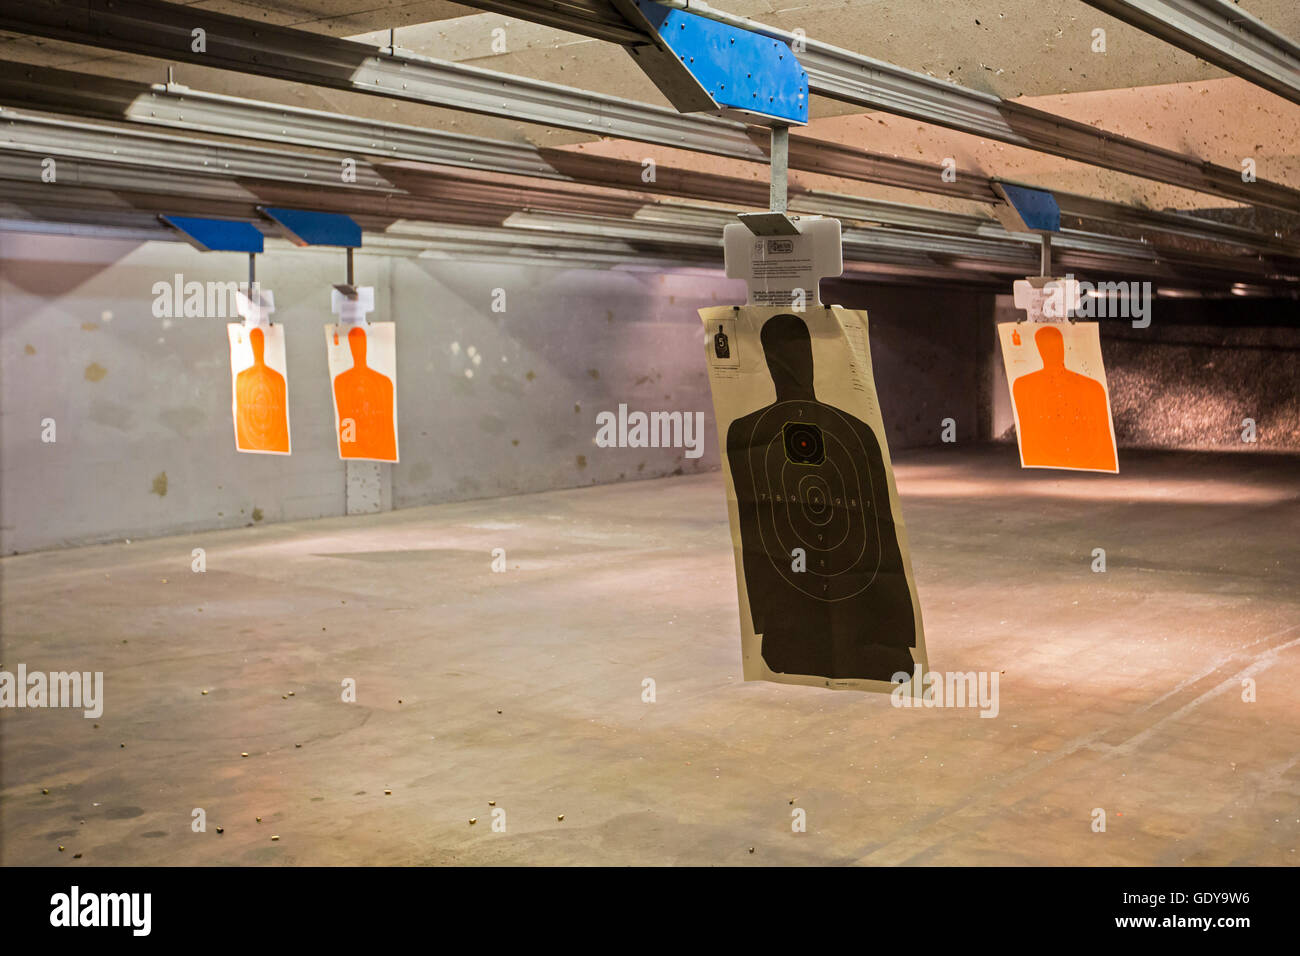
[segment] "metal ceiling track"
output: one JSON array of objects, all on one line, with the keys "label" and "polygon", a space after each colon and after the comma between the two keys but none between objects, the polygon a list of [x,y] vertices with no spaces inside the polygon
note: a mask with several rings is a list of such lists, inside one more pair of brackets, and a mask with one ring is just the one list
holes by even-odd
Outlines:
[{"label": "metal ceiling track", "polygon": [[[807,73],[810,91],[827,97],[1053,155],[1242,202],[1300,212],[1300,193],[1276,183],[1243,182],[1239,170],[1213,164],[951,83],[722,11],[699,0],[659,0],[662,4],[790,43]],[[544,0],[462,0],[469,5],[507,13],[585,35],[597,36],[590,17],[574,15],[567,26],[560,22],[564,10]],[[616,9],[626,0],[614,0],[611,6]]]},{"label": "metal ceiling track", "polygon": [[632,26],[614,6],[605,0],[475,0],[471,6],[524,19],[547,26],[590,37],[629,46],[648,43],[648,38],[644,33]]},{"label": "metal ceiling track", "polygon": [[[194,139],[178,140],[161,132],[127,130],[0,107],[0,155],[6,158],[0,178],[39,181],[42,160],[52,157],[58,163],[54,193],[67,184],[171,197],[190,194],[200,198],[292,206],[335,212],[357,211],[385,217],[437,220],[452,216],[458,204],[491,218],[495,206],[497,221],[523,205],[553,210],[573,209],[593,215],[630,215],[646,201],[610,189],[598,194],[575,186],[524,189],[498,182],[446,176],[422,179],[418,193],[405,190],[363,160],[355,162],[356,182],[342,183],[336,157]],[[457,185],[451,189],[438,187],[451,180]]]},{"label": "metal ceiling track", "polygon": [[1295,103],[1300,103],[1300,46],[1237,6],[1217,0],[1083,0],[1089,5]]},{"label": "metal ceiling track", "polygon": [[[648,208],[633,221],[554,210],[514,212],[502,222],[412,222],[395,216],[356,215],[368,234],[368,250],[456,258],[506,257],[592,266],[642,267],[691,264],[716,269],[720,243],[718,224],[731,217],[714,209],[668,206]],[[175,239],[174,233],[156,228],[157,212],[231,216],[257,221],[256,209],[265,201],[304,203],[322,192],[280,185],[273,193],[202,201],[191,193],[191,175],[163,170],[154,175],[168,195],[114,191],[87,185],[31,186],[29,177],[23,181],[0,179],[0,230],[63,233],[69,223],[88,224],[103,235],[147,239]],[[998,277],[1022,274],[1037,259],[1034,250],[1020,243],[998,250],[991,244],[964,243],[954,238],[849,228],[844,235],[847,271],[878,279],[940,279],[989,288],[999,288]],[[1184,272],[1165,263],[1141,257],[1117,262],[1125,276],[1139,275],[1182,288],[1225,291],[1242,277],[1240,273]],[[1080,250],[1062,252],[1062,266],[1077,271],[1116,268],[1117,259]],[[111,182],[121,171],[120,167],[85,163],[83,181]]]},{"label": "metal ceiling track", "polygon": [[[713,117],[687,116],[639,103],[286,28],[153,0],[29,0],[0,6],[0,29],[316,85],[420,102],[618,138],[649,142],[763,162],[767,153],[743,123]],[[1244,184],[1238,171],[1201,161],[906,70],[811,40],[802,41],[800,57],[813,92],[1004,142],[1238,201],[1300,213],[1300,191],[1262,180]],[[610,29],[592,22],[601,7],[596,0],[579,4],[493,1],[493,7],[532,20],[543,5],[550,24],[577,32]],[[672,6],[794,44],[794,35],[717,11],[701,3],[673,0]],[[205,30],[205,50],[193,51],[193,31]]]},{"label": "metal ceiling track", "polygon": [[[127,129],[0,107],[0,153],[14,156],[0,174],[34,180],[42,157],[55,156],[60,162],[59,182],[116,190],[202,197],[241,203],[281,203],[346,212],[361,210],[383,217],[385,223],[398,219],[443,220],[492,224],[524,208],[556,215],[572,212],[580,216],[626,218],[644,207],[648,199],[607,187],[596,191],[559,180],[551,188],[472,173],[460,174],[432,164],[370,164],[363,159],[355,163],[356,183],[341,183],[337,158],[193,138],[178,140],[161,132]],[[1035,237],[1008,232],[991,219],[832,193],[811,193],[794,197],[798,210],[895,228],[870,230],[876,244],[951,251],[958,243],[964,256],[996,263],[1018,262]],[[1094,256],[1092,267],[1114,271],[1118,263],[1144,261],[1218,274],[1300,275],[1300,257],[1210,257],[1121,238],[1072,231],[1059,236],[1058,249]],[[715,176],[707,184],[724,195],[748,192],[754,205],[762,206],[761,185]],[[714,223],[710,235],[715,241],[731,213],[714,208],[706,211]],[[186,177],[178,183],[157,177],[162,170]],[[666,204],[662,208],[680,216],[681,204]],[[304,190],[284,199],[284,187]]]},{"label": "metal ceiling track", "polygon": [[[90,206],[90,223],[107,224],[114,213],[127,214],[150,208],[181,214],[237,216],[269,204],[355,213],[368,229],[383,231],[402,220],[439,220],[486,228],[507,224],[643,243],[656,250],[708,247],[716,257],[721,223],[731,215],[716,208],[656,205],[625,194],[593,195],[561,183],[548,192],[424,167],[421,180],[409,192],[362,161],[357,163],[357,185],[340,183],[335,158],[202,140],[179,140],[165,133],[120,129],[4,108],[0,113],[0,178],[14,181],[25,196],[12,202],[35,219]],[[1022,271],[1034,255],[1024,238],[972,218],[925,210],[930,226],[947,225],[948,234],[924,230],[925,222],[908,217],[910,207],[859,200],[863,207],[827,210],[852,219],[870,212],[873,218],[894,219],[907,229],[859,228],[845,230],[846,250],[881,267],[904,266],[919,276],[929,262],[933,276],[963,275],[966,281],[980,281],[978,274]],[[1062,264],[1076,269],[1146,275],[1193,285],[1226,284],[1244,275],[1291,289],[1286,277],[1300,275],[1300,260],[1270,262],[1259,258],[1208,257],[1155,249],[1150,244],[1081,233],[1063,233],[1058,242]],[[59,158],[59,184],[32,186],[44,157]]]},{"label": "metal ceiling track", "polygon": [[[474,169],[489,173],[515,175],[758,206],[766,204],[766,186],[730,177],[660,166],[655,183],[644,183],[641,163],[398,124],[376,122],[344,115],[204,92],[175,83],[151,84],[20,64],[0,63],[0,103],[87,117],[323,149],[339,153]],[[991,180],[965,175],[955,183],[944,183],[928,165],[793,136],[790,162],[793,168],[986,203],[997,202]],[[1055,193],[1065,215],[1208,242],[1228,243],[1261,254],[1298,255],[1300,240],[1276,239],[1228,224],[1181,214],[1152,211],[1065,193]],[[792,188],[793,206],[800,211],[937,231],[969,232],[965,219],[989,226],[994,221],[908,205]],[[290,179],[325,181],[338,174],[323,158],[313,157],[301,168],[283,170]],[[220,144],[209,144],[201,161],[220,163]],[[383,165],[366,169],[366,176],[383,181]]]},{"label": "metal ceiling track", "polygon": [[[441,258],[503,258],[578,267],[660,268],[691,266],[716,270],[721,252],[720,231],[712,225],[706,233],[674,221],[640,224],[628,219],[623,223],[571,213],[522,211],[497,224],[413,222],[358,215],[357,220],[367,228],[367,251]],[[160,225],[156,214],[164,210],[212,215],[212,204],[186,194],[187,175],[163,172],[173,198],[144,194],[125,196],[84,185],[42,186],[37,196],[28,182],[0,179],[0,230],[163,240],[176,240],[175,232]],[[869,262],[845,260],[849,270],[879,279],[943,279],[992,288],[991,275],[1016,273],[1016,265],[968,259],[964,266],[949,265],[914,243],[911,249],[879,247]],[[242,202],[224,201],[218,214],[256,220],[256,201],[246,196]],[[102,171],[105,180],[118,170],[105,166]],[[39,219],[30,213],[38,205]]]},{"label": "metal ceiling track", "polygon": [[0,149],[54,157],[115,163],[126,166],[154,166],[163,161],[180,171],[344,187],[354,189],[395,189],[368,164],[357,163],[355,183],[341,183],[340,164],[335,158],[201,140],[168,138],[159,133],[114,128],[53,117],[45,117],[0,106]]},{"label": "metal ceiling track", "polygon": [[[645,104],[406,53],[387,52],[368,45],[154,0],[26,0],[0,5],[0,28],[88,45],[329,88],[352,91],[619,138],[651,142],[763,162],[767,155],[741,122],[710,117],[706,120]],[[205,52],[193,52],[193,30],[205,30]]]}]

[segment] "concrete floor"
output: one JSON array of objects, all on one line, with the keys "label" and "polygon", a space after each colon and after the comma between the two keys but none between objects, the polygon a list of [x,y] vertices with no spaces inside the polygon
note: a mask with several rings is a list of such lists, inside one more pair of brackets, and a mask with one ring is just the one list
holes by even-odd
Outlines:
[{"label": "concrete floor", "polygon": [[[103,670],[107,703],[98,724],[71,710],[0,711],[0,864],[1171,864],[1300,864],[1300,570],[1300,460],[1259,455],[1123,454],[1120,477],[1019,471],[1011,446],[902,455],[897,469],[934,671],[1000,671],[1000,716],[982,720],[975,709],[895,709],[887,696],[741,682],[736,598],[721,479],[711,474],[3,558],[2,668]],[[506,833],[492,832],[492,801],[506,812]],[[1089,570],[1096,547],[1107,549],[1107,573]],[[505,548],[508,571],[491,572],[492,549]],[[357,703],[341,702],[343,679],[357,680]],[[194,547],[206,549],[207,572],[190,571]],[[1242,679],[1257,681],[1257,703],[1242,702]],[[1091,831],[1094,807],[1107,810],[1106,833]],[[193,808],[206,810],[207,832],[191,831]],[[807,833],[791,832],[794,809],[806,810]],[[645,677],[656,681],[657,703],[641,701]]]}]

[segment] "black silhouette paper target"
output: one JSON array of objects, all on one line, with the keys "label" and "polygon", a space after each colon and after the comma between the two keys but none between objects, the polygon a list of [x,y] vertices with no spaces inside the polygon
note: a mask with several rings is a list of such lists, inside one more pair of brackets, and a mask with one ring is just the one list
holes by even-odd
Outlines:
[{"label": "black silhouette paper target", "polygon": [[[735,509],[733,528],[742,600],[748,604],[747,641],[751,630],[763,668],[751,667],[750,646],[746,650],[746,676],[809,684],[816,677],[831,686],[870,686],[861,682],[889,682],[899,672],[910,675],[925,658],[901,527],[892,499],[886,453],[869,418],[878,423],[866,354],[856,354],[835,310],[816,309],[802,316],[755,308],[747,324],[737,317],[737,336],[757,339],[747,354],[762,356],[763,366],[742,367],[739,380],[710,373]],[[815,388],[812,339],[807,321],[818,323],[822,351],[838,359],[829,371],[837,399],[864,418],[820,399]],[[736,418],[733,409],[765,391],[770,396],[774,387],[776,400]]]},{"label": "black silhouette paper target", "polygon": [[760,413],[747,433],[734,432],[736,455],[732,467],[740,461],[751,482],[748,498],[753,503],[762,552],[789,586],[818,601],[842,601],[853,597],[870,586],[880,565],[880,534],[876,521],[876,492],[871,486],[868,451],[847,417],[833,408],[806,402],[779,402]]}]

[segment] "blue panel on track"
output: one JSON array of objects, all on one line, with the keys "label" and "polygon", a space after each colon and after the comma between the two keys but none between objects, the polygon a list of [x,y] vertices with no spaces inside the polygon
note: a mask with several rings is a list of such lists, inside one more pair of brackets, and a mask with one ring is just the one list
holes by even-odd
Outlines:
[{"label": "blue panel on track", "polygon": [[163,215],[163,221],[185,234],[190,241],[203,251],[229,251],[251,253],[262,253],[264,245],[263,234],[249,222]]},{"label": "blue panel on track", "polygon": [[660,37],[719,106],[747,110],[794,124],[806,124],[808,120],[808,83],[806,74],[788,45],[784,42],[647,0],[637,0],[637,6],[656,29]]},{"label": "blue panel on track", "polygon": [[1060,208],[1054,197],[1050,192],[1004,183],[998,183],[1007,199],[1028,228],[1037,231],[1060,232]]},{"label": "blue panel on track", "polygon": [[306,246],[334,246],[358,248],[362,245],[362,232],[360,226],[348,215],[274,207],[266,207],[262,211],[284,229],[295,244]]}]

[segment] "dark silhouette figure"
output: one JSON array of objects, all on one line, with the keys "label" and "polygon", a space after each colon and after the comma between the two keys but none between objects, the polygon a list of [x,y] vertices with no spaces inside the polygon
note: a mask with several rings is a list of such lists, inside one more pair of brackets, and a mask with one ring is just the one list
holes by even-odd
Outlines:
[{"label": "dark silhouette figure", "polygon": [[1041,370],[1018,377],[1013,384],[1013,394],[1019,425],[1019,439],[1023,466],[1050,466],[1109,471],[1116,470],[1116,451],[1111,433],[1106,392],[1101,383],[1085,375],[1069,371],[1064,365],[1065,347],[1061,331],[1054,326],[1045,325],[1035,332],[1034,341],[1043,363]]},{"label": "dark silhouette figure", "polygon": [[718,331],[714,337],[714,341],[715,357],[719,359],[726,359],[730,358],[729,342],[728,337],[724,332],[722,325],[718,325]]},{"label": "dark silhouette figure", "polygon": [[394,387],[387,376],[366,366],[367,341],[365,330],[354,326],[348,333],[348,342],[353,358],[353,367],[335,377],[334,388],[340,425],[340,457],[346,458],[373,459],[391,461],[396,460],[397,454],[393,418]]},{"label": "dark silhouette figure", "polygon": [[[818,400],[814,392],[813,358],[808,327],[797,315],[778,314],[765,323],[759,336],[776,390],[776,402],[733,422],[727,432],[727,453],[738,505],[744,570],[752,620],[766,665],[776,673],[889,681],[896,672],[912,673],[916,630],[912,602],[890,506],[887,478],[880,445],[870,425]],[[802,549],[805,570],[800,570],[796,549]]]}]

